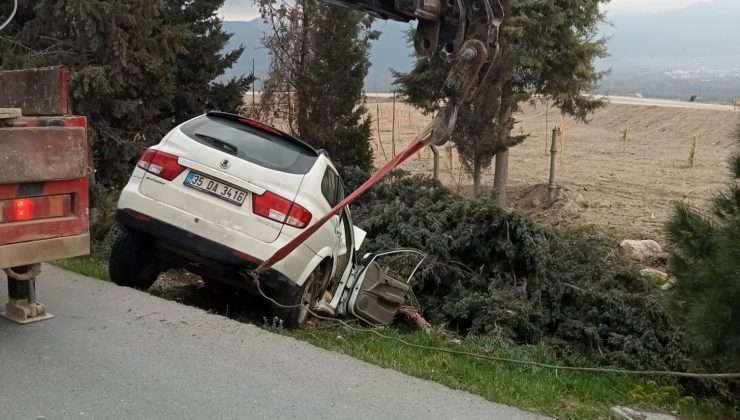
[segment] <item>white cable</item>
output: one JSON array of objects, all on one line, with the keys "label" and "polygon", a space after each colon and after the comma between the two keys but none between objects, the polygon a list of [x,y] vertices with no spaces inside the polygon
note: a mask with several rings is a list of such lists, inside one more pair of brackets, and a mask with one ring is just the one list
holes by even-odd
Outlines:
[{"label": "white cable", "polygon": [[11,21],[13,18],[17,10],[18,6],[18,0],[14,0],[14,7],[10,15],[6,21],[1,25],[0,26],[0,30],[4,29]]}]

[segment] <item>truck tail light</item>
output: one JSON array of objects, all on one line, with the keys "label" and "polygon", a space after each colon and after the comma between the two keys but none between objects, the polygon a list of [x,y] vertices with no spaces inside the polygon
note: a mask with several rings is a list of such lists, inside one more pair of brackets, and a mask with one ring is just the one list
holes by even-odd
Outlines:
[{"label": "truck tail light", "polygon": [[268,191],[261,195],[253,195],[253,212],[257,215],[285,224],[298,228],[305,228],[311,220],[312,216],[310,212],[301,206]]},{"label": "truck tail light", "polygon": [[72,202],[70,194],[4,200],[0,201],[0,223],[33,220],[67,216],[71,214],[72,210]]},{"label": "truck tail light", "polygon": [[169,181],[174,179],[186,169],[178,163],[178,156],[156,150],[148,149],[142,156],[136,165],[150,173]]}]

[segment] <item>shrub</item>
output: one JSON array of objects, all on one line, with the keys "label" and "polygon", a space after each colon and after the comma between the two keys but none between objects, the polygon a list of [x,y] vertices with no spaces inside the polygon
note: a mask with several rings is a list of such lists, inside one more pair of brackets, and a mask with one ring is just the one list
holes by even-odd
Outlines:
[{"label": "shrub", "polygon": [[[432,179],[397,172],[359,199],[352,207],[355,223],[369,233],[365,248],[367,252],[400,247],[410,247],[422,250],[430,256],[413,280],[414,292],[428,320],[466,334],[483,334],[504,337],[519,343],[548,343],[562,352],[584,355],[598,363],[614,364],[632,368],[677,368],[686,362],[681,334],[649,286],[633,268],[624,264],[615,252],[616,244],[614,239],[593,229],[583,229],[560,232],[547,229],[520,215],[502,211],[486,199],[469,200],[456,196]],[[344,175],[350,189],[357,187],[364,177],[358,170],[348,170]],[[394,265],[400,272],[411,264],[403,259]]]}]

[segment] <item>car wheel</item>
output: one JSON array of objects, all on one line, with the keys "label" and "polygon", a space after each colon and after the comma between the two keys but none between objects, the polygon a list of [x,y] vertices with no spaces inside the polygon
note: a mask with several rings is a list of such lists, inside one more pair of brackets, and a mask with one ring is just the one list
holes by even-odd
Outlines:
[{"label": "car wheel", "polygon": [[118,285],[143,290],[149,289],[156,280],[159,274],[152,241],[144,235],[138,234],[127,229],[122,229],[115,239],[111,248],[111,254],[109,260],[109,273],[112,281]]},{"label": "car wheel", "polygon": [[282,307],[271,302],[273,315],[282,320],[285,327],[293,329],[301,327],[309,319],[310,314],[306,307],[313,307],[323,295],[323,290],[320,290],[322,286],[323,282],[321,281],[323,272],[322,265],[319,265],[309,276],[302,286],[292,298],[288,299],[278,299],[278,302],[287,307]]}]

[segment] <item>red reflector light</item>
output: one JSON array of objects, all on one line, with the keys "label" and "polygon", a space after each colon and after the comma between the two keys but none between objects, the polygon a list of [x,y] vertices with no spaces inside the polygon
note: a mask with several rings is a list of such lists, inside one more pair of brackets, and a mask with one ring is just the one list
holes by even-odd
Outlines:
[{"label": "red reflector light", "polygon": [[305,228],[311,220],[312,216],[310,212],[301,206],[268,191],[261,195],[253,195],[253,212],[257,215],[288,225],[299,228]]},{"label": "red reflector light", "polygon": [[135,218],[142,221],[147,222],[151,220],[151,217],[141,213],[128,209],[128,213]]},{"label": "red reflector light", "polygon": [[234,256],[245,260],[249,262],[254,264],[258,264],[262,262],[261,261],[251,256],[238,251],[235,251],[231,254]]},{"label": "red reflector light", "polygon": [[167,153],[151,149],[147,149],[138,162],[137,166],[150,173],[169,181],[174,179],[186,169],[178,163],[178,157],[174,155]]},{"label": "red reflector light", "polygon": [[30,199],[19,199],[17,200],[13,200],[13,219],[17,221],[32,219],[35,215],[35,204],[34,200]]},{"label": "red reflector light", "polygon": [[72,211],[71,198],[70,194],[5,200],[0,201],[0,223],[32,220],[66,216],[70,215]]}]

